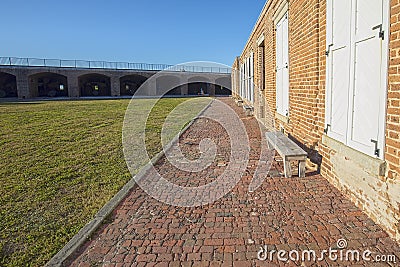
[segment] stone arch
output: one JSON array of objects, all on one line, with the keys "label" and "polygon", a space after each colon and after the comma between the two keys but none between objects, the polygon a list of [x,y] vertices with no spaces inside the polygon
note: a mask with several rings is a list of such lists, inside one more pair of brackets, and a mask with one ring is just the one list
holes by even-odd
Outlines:
[{"label": "stone arch", "polygon": [[120,78],[120,94],[123,95],[129,95],[131,96],[135,94],[138,89],[148,78],[144,76],[137,74],[129,74],[131,75],[126,75]]},{"label": "stone arch", "polygon": [[161,95],[181,95],[181,84],[180,79],[178,76],[168,75],[162,75],[156,79],[156,87],[157,89],[156,94],[160,96]]},{"label": "stone arch", "polygon": [[188,79],[188,95],[205,95],[210,94],[211,89],[211,85],[212,85],[210,81],[207,77],[201,76],[195,76]]},{"label": "stone arch", "polygon": [[83,96],[111,96],[111,84],[110,77],[102,74],[95,73],[91,73],[89,74],[85,74],[78,77],[78,83],[80,91],[80,95]]},{"label": "stone arch", "polygon": [[68,90],[67,77],[63,75],[51,72],[39,72],[41,73],[36,73],[29,76],[28,81],[29,79],[29,89],[33,97],[63,97],[68,96]]},{"label": "stone arch", "polygon": [[17,89],[16,76],[5,72],[0,72],[0,98],[13,97],[17,97]]},{"label": "stone arch", "polygon": [[223,95],[228,96],[226,95],[231,95],[231,88],[230,90],[231,85],[231,81],[230,77],[220,77],[222,78],[217,78],[215,81],[215,95]]}]

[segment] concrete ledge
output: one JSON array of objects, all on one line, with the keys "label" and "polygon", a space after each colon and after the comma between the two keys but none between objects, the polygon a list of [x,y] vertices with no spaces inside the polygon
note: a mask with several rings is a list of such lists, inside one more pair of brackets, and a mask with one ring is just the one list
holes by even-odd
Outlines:
[{"label": "concrete ledge", "polygon": [[56,266],[61,267],[66,260],[78,250],[81,246],[85,244],[88,240],[103,223],[104,221],[130,192],[133,189],[137,186],[136,181],[142,179],[147,172],[165,153],[167,151],[172,147],[174,143],[178,142],[181,135],[186,132],[189,127],[202,115],[209,106],[213,103],[214,99],[210,99],[210,101],[199,113],[199,114],[186,125],[169,144],[146,164],[133,178],[129,180],[115,196],[99,210],[92,220],[88,223],[74,236],[72,238],[50,261],[46,263],[45,267]]},{"label": "concrete ledge", "polygon": [[344,144],[324,134],[322,137],[322,143],[328,147],[334,150],[339,154],[344,156],[350,159],[360,167],[367,172],[372,175],[381,176],[385,176],[386,172],[386,162],[380,159],[367,155],[352,148],[347,146]]},{"label": "concrete ledge", "polygon": [[277,112],[275,112],[275,118],[284,123],[287,124],[289,123],[289,117],[287,116],[282,115]]}]

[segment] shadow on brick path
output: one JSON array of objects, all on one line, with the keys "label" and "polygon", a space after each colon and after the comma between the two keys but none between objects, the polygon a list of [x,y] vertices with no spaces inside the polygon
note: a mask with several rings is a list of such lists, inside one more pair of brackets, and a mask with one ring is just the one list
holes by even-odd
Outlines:
[{"label": "shadow on brick path", "polygon": [[[273,261],[261,261],[256,258],[261,246],[267,245],[269,250],[279,250],[292,251],[315,250],[318,258],[322,250],[337,248],[337,241],[344,238],[347,242],[347,249],[357,250],[361,253],[369,248],[373,257],[377,254],[388,255],[394,254],[400,263],[400,248],[386,233],[321,176],[309,174],[304,178],[282,178],[282,165],[274,161],[270,173],[261,186],[253,192],[248,192],[248,187],[256,167],[261,144],[261,136],[257,120],[252,117],[246,117],[243,111],[235,105],[231,98],[220,99],[236,111],[246,126],[251,146],[250,157],[246,172],[234,189],[216,202],[201,207],[185,208],[171,206],[155,200],[138,187],[134,188],[127,197],[115,210],[109,223],[104,225],[82,249],[67,264],[72,266],[272,266],[399,266],[395,264],[390,265],[361,261],[331,261],[327,256],[319,262],[290,261],[284,264],[274,255]],[[229,160],[230,150],[229,139],[226,132],[218,123],[205,119],[199,119],[180,138],[181,149],[187,157],[194,159],[199,156],[198,143],[204,138],[211,138],[218,146],[217,157],[210,167],[203,171],[195,173],[187,173],[174,168],[164,157],[156,165],[157,171],[167,179],[179,185],[192,187],[209,183],[224,171],[224,163]]]}]

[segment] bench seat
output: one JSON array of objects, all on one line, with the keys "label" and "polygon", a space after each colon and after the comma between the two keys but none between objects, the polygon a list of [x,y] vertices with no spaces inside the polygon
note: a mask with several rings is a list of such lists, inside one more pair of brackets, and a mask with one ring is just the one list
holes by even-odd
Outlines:
[{"label": "bench seat", "polygon": [[291,177],[292,173],[290,163],[291,161],[296,160],[298,161],[298,173],[299,177],[305,177],[305,168],[307,156],[307,152],[306,152],[284,134],[281,132],[267,132],[266,137],[269,147],[275,149],[282,158],[284,163],[284,167],[285,177]]},{"label": "bench seat", "polygon": [[246,116],[251,116],[253,112],[254,108],[251,106],[247,105],[243,105],[243,109],[245,110]]},{"label": "bench seat", "polygon": [[239,99],[235,99],[235,101],[237,105],[238,106],[244,105],[243,104],[243,100]]}]

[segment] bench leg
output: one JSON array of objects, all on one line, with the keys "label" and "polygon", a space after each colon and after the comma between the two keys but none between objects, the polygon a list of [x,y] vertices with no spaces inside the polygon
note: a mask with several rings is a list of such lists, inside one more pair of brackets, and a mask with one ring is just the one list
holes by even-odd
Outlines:
[{"label": "bench leg", "polygon": [[298,164],[298,170],[299,176],[300,178],[304,178],[305,176],[305,171],[306,161],[304,160],[300,160]]},{"label": "bench leg", "polygon": [[285,178],[290,178],[292,177],[292,173],[291,169],[290,162],[289,160],[285,158],[284,161],[284,166]]},{"label": "bench leg", "polygon": [[270,150],[272,149],[272,145],[269,145],[271,144],[267,141],[266,140],[267,149]]}]

